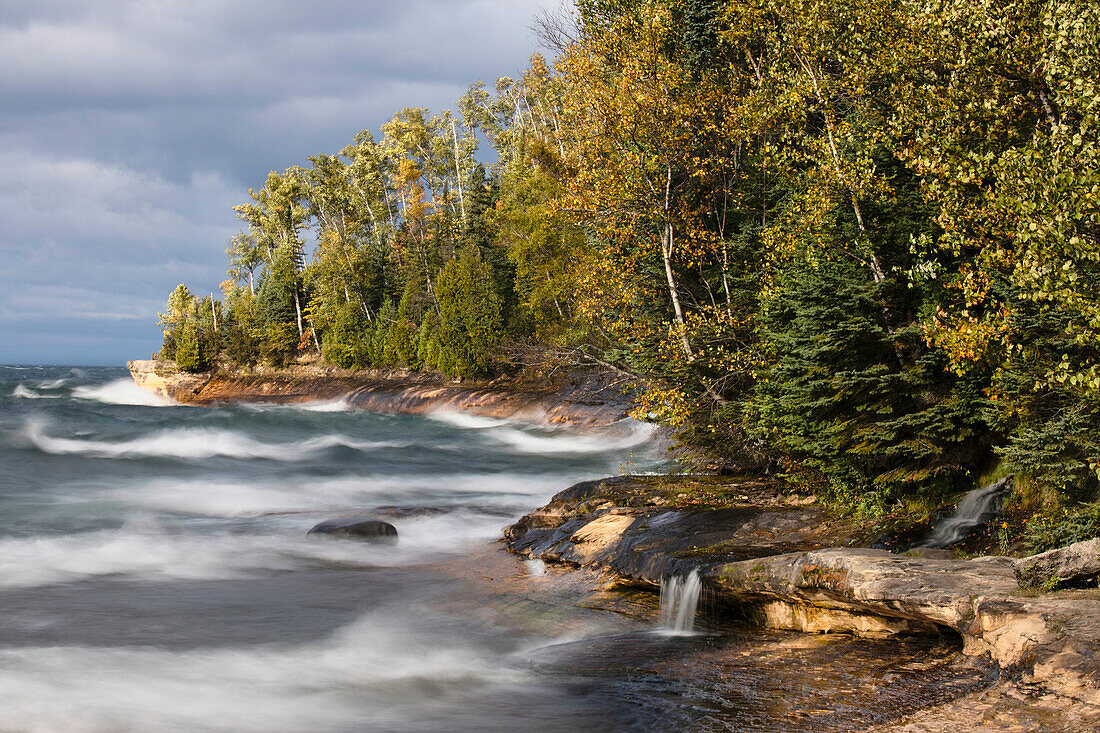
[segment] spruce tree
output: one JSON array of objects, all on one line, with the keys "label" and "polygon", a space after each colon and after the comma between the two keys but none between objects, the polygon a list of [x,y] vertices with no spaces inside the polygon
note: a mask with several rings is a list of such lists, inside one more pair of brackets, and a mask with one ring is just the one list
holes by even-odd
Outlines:
[{"label": "spruce tree", "polygon": [[983,452],[982,425],[977,417],[983,400],[977,385],[947,373],[943,352],[922,347],[916,327],[900,327],[891,332],[883,321],[883,286],[872,283],[861,268],[847,262],[823,262],[816,268],[808,264],[793,268],[780,290],[784,295],[770,302],[763,315],[765,345],[770,364],[759,381],[752,404],[750,427],[773,447],[823,474],[837,494],[850,498],[872,492],[870,503],[880,505],[901,497],[960,489],[972,469],[979,468]]},{"label": "spruce tree", "polygon": [[477,247],[471,245],[464,248],[457,259],[449,262],[439,276],[437,285],[440,313],[439,339],[442,359],[441,369],[456,376],[474,376],[485,372],[489,363],[491,350],[503,335],[499,298],[494,290],[491,273]]}]

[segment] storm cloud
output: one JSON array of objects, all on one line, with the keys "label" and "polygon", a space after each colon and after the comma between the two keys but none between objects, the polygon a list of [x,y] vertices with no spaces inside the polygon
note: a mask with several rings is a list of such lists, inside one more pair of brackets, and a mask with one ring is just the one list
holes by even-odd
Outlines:
[{"label": "storm cloud", "polygon": [[362,128],[374,130],[402,106],[448,108],[471,82],[516,74],[536,46],[527,28],[541,0],[446,0],[277,2],[270,0],[169,0],[62,2],[7,0],[0,11],[0,202],[5,217],[0,230],[0,363],[122,364],[128,358],[143,358],[160,345],[156,317],[172,287],[184,281],[197,293],[215,292],[224,275],[226,242],[239,228],[231,207],[247,198],[247,188],[261,186],[268,171],[306,162],[308,155],[338,151]]}]

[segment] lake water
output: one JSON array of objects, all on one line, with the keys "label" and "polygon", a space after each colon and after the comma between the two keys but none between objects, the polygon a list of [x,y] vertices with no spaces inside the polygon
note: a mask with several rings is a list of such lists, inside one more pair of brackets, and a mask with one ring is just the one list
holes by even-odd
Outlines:
[{"label": "lake water", "polygon": [[[460,415],[394,416],[350,410],[341,401],[292,406],[173,407],[134,386],[123,369],[0,366],[0,731],[437,731],[770,730],[857,730],[894,712],[952,695],[973,681],[949,667],[955,650],[924,640],[913,646],[768,633],[730,627],[689,638],[648,633],[657,620],[655,597],[591,593],[592,581],[552,569],[546,576],[505,554],[496,542],[503,527],[575,481],[662,466],[645,426],[625,426],[612,437],[569,434]],[[363,514],[385,518],[399,528],[400,542],[395,547],[306,536],[311,526],[328,518]],[[875,678],[871,697],[862,675],[871,659],[876,670],[903,665],[892,686]],[[914,659],[943,661],[940,675],[904,671],[904,664]]]}]

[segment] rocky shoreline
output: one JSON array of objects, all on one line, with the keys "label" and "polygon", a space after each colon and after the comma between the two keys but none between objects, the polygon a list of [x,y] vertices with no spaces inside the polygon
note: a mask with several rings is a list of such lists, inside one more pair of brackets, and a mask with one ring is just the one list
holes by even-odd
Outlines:
[{"label": "rocky shoreline", "polygon": [[[958,637],[962,658],[987,660],[1000,676],[988,688],[882,728],[891,731],[982,729],[1027,730],[1041,719],[1045,730],[1100,730],[1100,592],[1083,590],[1041,594],[1020,586],[1019,576],[1044,565],[997,557],[965,559],[937,556],[915,557],[868,549],[879,530],[831,515],[808,496],[792,496],[765,479],[678,475],[674,476],[624,476],[584,482],[568,488],[505,530],[504,541],[513,554],[596,572],[604,590],[627,585],[658,589],[663,578],[696,570],[726,611],[767,627],[815,633],[845,633],[878,638],[930,633]],[[607,374],[587,373],[537,388],[505,381],[457,383],[409,372],[350,372],[311,365],[268,371],[184,375],[167,362],[135,361],[127,364],[137,384],[180,403],[198,405],[229,402],[296,402],[339,398],[364,409],[405,414],[445,410],[579,429],[604,429],[629,415],[630,403]]]},{"label": "rocky shoreline", "polygon": [[348,370],[312,365],[297,365],[281,369],[190,374],[179,371],[172,362],[152,360],[128,361],[127,366],[136,384],[181,404],[204,405],[235,402],[260,402],[289,403],[343,398],[350,406],[374,411],[413,414],[451,410],[492,418],[517,420],[537,424],[585,429],[605,427],[627,418],[633,405],[622,394],[621,380],[604,372],[593,370],[575,373],[554,381],[536,385],[509,380],[455,382],[442,377],[409,371]]},{"label": "rocky shoreline", "polygon": [[[962,559],[905,556],[866,548],[872,536],[859,523],[831,518],[808,498],[785,496],[766,482],[702,476],[675,477],[623,476],[578,484],[567,489],[504,531],[508,549],[522,556],[587,568],[600,572],[606,586],[626,584],[657,588],[664,577],[696,570],[728,611],[768,627],[815,633],[839,632],[879,638],[922,633],[958,635],[964,656],[986,658],[996,665],[1003,694],[1024,689],[1033,697],[1049,695],[1070,705],[1083,731],[1100,722],[1100,593],[1084,590],[1042,594],[1022,588],[1017,578],[1029,562],[999,556]],[[942,711],[945,720],[957,712],[949,706]]]}]

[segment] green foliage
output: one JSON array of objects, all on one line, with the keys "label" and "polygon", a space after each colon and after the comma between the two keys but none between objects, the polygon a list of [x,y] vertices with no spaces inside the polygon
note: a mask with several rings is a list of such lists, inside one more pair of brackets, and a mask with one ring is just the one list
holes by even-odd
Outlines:
[{"label": "green foliage", "polygon": [[1083,504],[1075,510],[1063,509],[1054,513],[1036,516],[1027,523],[1023,538],[1024,549],[1030,554],[1036,554],[1100,536],[1100,503]]},{"label": "green foliage", "polygon": [[419,336],[418,329],[412,318],[417,307],[416,301],[421,297],[418,280],[410,280],[405,289],[395,315],[395,320],[389,327],[383,352],[383,361],[386,366],[396,366],[416,369],[422,365],[418,354]]},{"label": "green foliage", "polygon": [[516,304],[511,310],[512,318],[506,321],[515,333],[532,336],[546,343],[564,342],[569,345],[576,340],[575,274],[569,264],[576,261],[584,243],[583,233],[578,227],[552,208],[552,201],[561,194],[561,184],[550,175],[522,158],[508,168],[504,183],[504,192],[494,216],[499,229],[498,240],[506,253],[510,268],[506,269],[497,262],[495,272],[510,272]]},{"label": "green foliage", "polygon": [[426,368],[439,369],[441,347],[439,339],[439,322],[434,310],[427,310],[424,315],[419,329],[417,341],[417,361]]},{"label": "green foliage", "polygon": [[1065,358],[1081,361],[1095,359],[1095,347],[1082,345],[1066,335],[1071,316],[1054,304],[1021,302],[1007,320],[1008,326],[1018,333],[1018,346],[1007,353],[994,378],[995,399],[989,412],[991,420],[1008,436],[1007,443],[998,450],[1032,487],[1055,492],[1075,501],[1088,501],[1095,497],[1100,487],[1100,396],[1094,394],[1084,384],[1044,380]]},{"label": "green foliage", "polygon": [[499,299],[493,287],[492,276],[477,247],[467,246],[456,259],[448,263],[441,273],[437,282],[440,316],[439,336],[440,352],[436,364],[442,371],[457,376],[473,376],[485,374],[492,349],[502,337],[502,329]]},{"label": "green foliage", "polygon": [[179,330],[176,342],[175,358],[178,367],[184,372],[202,372],[208,370],[210,366],[209,353],[201,335],[199,324],[196,318],[192,318],[185,321]]},{"label": "green foliage", "polygon": [[770,364],[759,381],[752,405],[751,429],[784,454],[800,460],[825,475],[840,490],[877,493],[886,504],[901,496],[948,490],[959,483],[980,458],[975,438],[981,429],[976,419],[981,403],[977,389],[946,372],[943,353],[921,348],[919,336],[912,327],[889,332],[884,323],[882,287],[875,284],[864,269],[845,261],[825,261],[816,268],[797,268],[782,280],[782,297],[771,301],[764,313],[764,336]]},{"label": "green foliage", "polygon": [[275,253],[275,259],[271,266],[265,270],[257,290],[254,313],[254,336],[259,340],[261,356],[274,363],[282,364],[296,352],[298,341],[296,325],[297,313],[295,305],[295,296],[298,285],[292,250],[282,246]]},{"label": "green foliage", "polygon": [[361,309],[355,303],[347,302],[338,307],[331,325],[326,331],[322,340],[322,355],[325,360],[337,366],[347,369],[360,368],[367,365],[368,356],[367,349],[362,337],[367,330],[367,325]]},{"label": "green foliage", "polygon": [[225,312],[221,328],[222,352],[225,358],[235,364],[250,364],[255,361],[258,350],[258,344],[254,335],[255,327],[254,320],[255,298],[251,290],[228,282],[222,285],[225,291]]},{"label": "green foliage", "polygon": [[[337,366],[433,369],[458,377],[486,375],[496,353],[525,353],[544,347],[561,359],[594,355],[641,378],[636,413],[675,426],[680,440],[706,453],[703,465],[770,471],[872,514],[901,503],[915,507],[971,483],[996,452],[1021,479],[1019,501],[1050,506],[1095,501],[1100,487],[1100,34],[1100,6],[1087,0],[935,0],[922,4],[873,0],[734,2],[730,0],[577,0],[577,27],[554,35],[562,55],[551,62],[536,54],[519,77],[472,85],[453,112],[407,107],[382,126],[380,140],[363,130],[337,155],[313,155],[309,167],[273,172],[236,212],[246,228],[230,242],[225,304],[176,288],[161,319],[164,356],[189,364],[288,362],[320,340],[321,356]],[[479,138],[495,147],[497,164],[476,162]]]},{"label": "green foliage", "polygon": [[177,343],[180,330],[194,309],[194,297],[185,284],[179,284],[169,296],[167,302],[166,312],[159,314],[158,323],[162,328],[164,340],[159,354],[160,358],[172,360],[176,358]]}]

